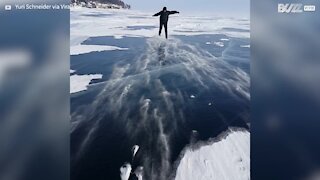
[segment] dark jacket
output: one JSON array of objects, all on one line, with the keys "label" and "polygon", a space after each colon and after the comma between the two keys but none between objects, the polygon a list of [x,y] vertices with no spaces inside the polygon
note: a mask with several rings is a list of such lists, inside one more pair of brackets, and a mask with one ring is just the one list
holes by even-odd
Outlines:
[{"label": "dark jacket", "polygon": [[159,16],[160,14],[160,23],[163,24],[167,23],[169,18],[169,15],[179,13],[178,11],[163,11],[163,10],[153,15],[154,16]]}]

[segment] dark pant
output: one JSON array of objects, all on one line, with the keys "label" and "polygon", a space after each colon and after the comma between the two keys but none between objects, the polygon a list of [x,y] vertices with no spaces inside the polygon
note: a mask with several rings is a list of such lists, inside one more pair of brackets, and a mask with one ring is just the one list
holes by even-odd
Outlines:
[{"label": "dark pant", "polygon": [[165,29],[165,34],[166,38],[168,38],[167,25],[167,23],[160,23],[159,32],[159,37],[161,34],[162,29],[163,25]]}]

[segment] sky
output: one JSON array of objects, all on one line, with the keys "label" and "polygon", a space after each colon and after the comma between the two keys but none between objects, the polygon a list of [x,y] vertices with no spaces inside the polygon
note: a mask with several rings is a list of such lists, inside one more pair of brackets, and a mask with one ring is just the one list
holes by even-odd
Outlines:
[{"label": "sky", "polygon": [[163,6],[167,6],[169,10],[176,10],[182,13],[189,13],[194,14],[198,13],[205,14],[226,15],[235,16],[240,15],[238,16],[250,17],[250,0],[122,0],[127,4],[131,5],[132,9],[137,10],[156,12],[162,9]]}]

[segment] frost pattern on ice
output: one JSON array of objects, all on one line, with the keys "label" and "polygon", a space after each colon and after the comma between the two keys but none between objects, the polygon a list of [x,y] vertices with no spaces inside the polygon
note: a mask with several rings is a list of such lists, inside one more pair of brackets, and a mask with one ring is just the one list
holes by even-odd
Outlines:
[{"label": "frost pattern on ice", "polygon": [[[175,76],[197,89],[208,91],[212,88],[218,89],[235,98],[249,100],[249,92],[250,80],[248,74],[239,68],[234,67],[224,61],[197,47],[183,43],[179,39],[174,39],[172,35],[183,35],[222,34],[228,37],[249,37],[249,32],[239,32],[223,29],[227,26],[242,29],[249,29],[249,25],[232,18],[202,17],[180,17],[172,16],[170,23],[170,39],[166,40],[157,37],[157,30],[153,29],[138,28],[134,30],[126,28],[128,24],[136,26],[158,26],[158,21],[149,14],[133,11],[113,11],[93,9],[71,9],[71,48],[80,47],[82,42],[91,37],[112,36],[116,38],[129,37],[146,37],[146,47],[141,55],[135,58],[128,64],[118,64],[114,67],[110,78],[99,84],[102,89],[93,102],[85,109],[86,113],[74,112],[73,120],[80,123],[90,121],[90,125],[86,126],[87,130],[75,157],[80,157],[94,139],[102,121],[108,116],[109,120],[116,119],[119,124],[123,125],[125,133],[134,139],[143,132],[151,135],[147,138],[152,140],[153,154],[143,154],[140,164],[145,174],[142,175],[142,170],[134,174],[139,178],[158,180],[166,180],[172,175],[171,156],[171,144],[174,140],[172,136],[179,126],[185,123],[185,118],[181,108],[186,103],[197,100],[192,98],[190,92],[185,91],[175,84],[170,88],[161,80],[163,76]],[[121,168],[121,180],[127,180],[132,170],[130,163]],[[81,88],[84,89],[91,80],[87,80]],[[145,144],[139,144],[141,153]],[[83,14],[102,15],[89,17]],[[194,97],[200,97],[196,91]],[[137,121],[132,122],[132,115]],[[227,41],[227,39],[220,39],[220,41]],[[90,50],[96,51],[96,47]],[[194,137],[198,133],[194,131]],[[81,49],[81,53],[86,52]]]},{"label": "frost pattern on ice", "polygon": [[188,147],[185,151],[176,171],[176,175],[175,180],[244,180],[250,180],[250,132],[243,130],[235,130],[237,131],[230,130],[222,135],[219,141],[213,141],[208,144],[198,144],[199,148]]},{"label": "frost pattern on ice", "polygon": [[[188,95],[177,87],[167,89],[160,78],[168,74],[174,74],[185,80],[190,85],[208,91],[213,87],[229,94],[233,97],[239,99],[249,99],[249,75],[240,69],[236,68],[204,51],[196,47],[181,42],[177,39],[172,39],[168,41],[156,37],[147,39],[145,53],[141,54],[133,63],[115,67],[110,79],[104,83],[103,89],[96,97],[91,106],[87,108],[87,116],[74,118],[74,120],[80,122],[90,120],[94,121],[92,127],[87,127],[93,130],[88,132],[81,145],[78,156],[79,157],[95,136],[95,132],[99,127],[100,122],[107,116],[114,119],[123,124],[127,133],[131,137],[136,137],[140,132],[158,130],[147,133],[153,136],[149,137],[156,146],[152,155],[148,154],[144,154],[141,165],[144,167],[145,179],[165,180],[171,175],[172,167],[170,161],[171,153],[170,141],[173,141],[171,136],[178,127],[178,126],[185,123],[185,118],[181,111],[181,106],[188,101],[194,96]],[[134,114],[139,121],[135,122],[130,120],[130,114]],[[159,59],[159,48],[163,48],[164,57]],[[125,76],[126,72],[134,72],[133,75]],[[157,103],[153,103],[153,99],[149,97],[157,98]],[[160,64],[169,60],[167,65]],[[152,159],[156,156],[159,157],[156,161]],[[143,144],[140,144],[141,148],[143,148]],[[135,101],[138,97],[139,101]]]}]

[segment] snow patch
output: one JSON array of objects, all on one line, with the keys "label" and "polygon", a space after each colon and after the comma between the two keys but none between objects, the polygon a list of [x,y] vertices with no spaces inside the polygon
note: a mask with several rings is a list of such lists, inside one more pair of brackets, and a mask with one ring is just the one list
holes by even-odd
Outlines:
[{"label": "snow patch", "polygon": [[221,47],[224,47],[224,43],[222,42],[214,42],[214,45]]},{"label": "snow patch", "polygon": [[250,133],[245,130],[238,130],[236,131],[230,130],[225,133],[219,141],[213,141],[211,144],[203,145],[196,149],[192,147],[188,147],[185,151],[177,169],[176,174],[175,180],[195,180],[193,179],[202,180],[216,179],[221,180],[246,180],[250,179]]},{"label": "snow patch", "polygon": [[246,48],[250,48],[250,45],[242,45],[239,47]]},{"label": "snow patch", "polygon": [[74,36],[70,36],[70,46],[74,46],[79,45],[90,37],[86,36],[78,35],[72,35]]},{"label": "snow patch", "polygon": [[102,78],[102,74],[91,74],[87,75],[74,75],[70,76],[70,94],[82,91],[87,90],[87,87],[91,81],[91,80],[96,79],[100,79]]},{"label": "snow patch", "polygon": [[74,45],[76,46],[71,46],[70,51],[70,55],[78,55],[93,52],[107,51],[118,50],[128,50],[128,48],[122,48],[114,46],[110,46],[94,45]]},{"label": "snow patch", "polygon": [[120,174],[121,180],[129,180],[132,169],[131,164],[127,163],[125,163],[120,169]]}]

